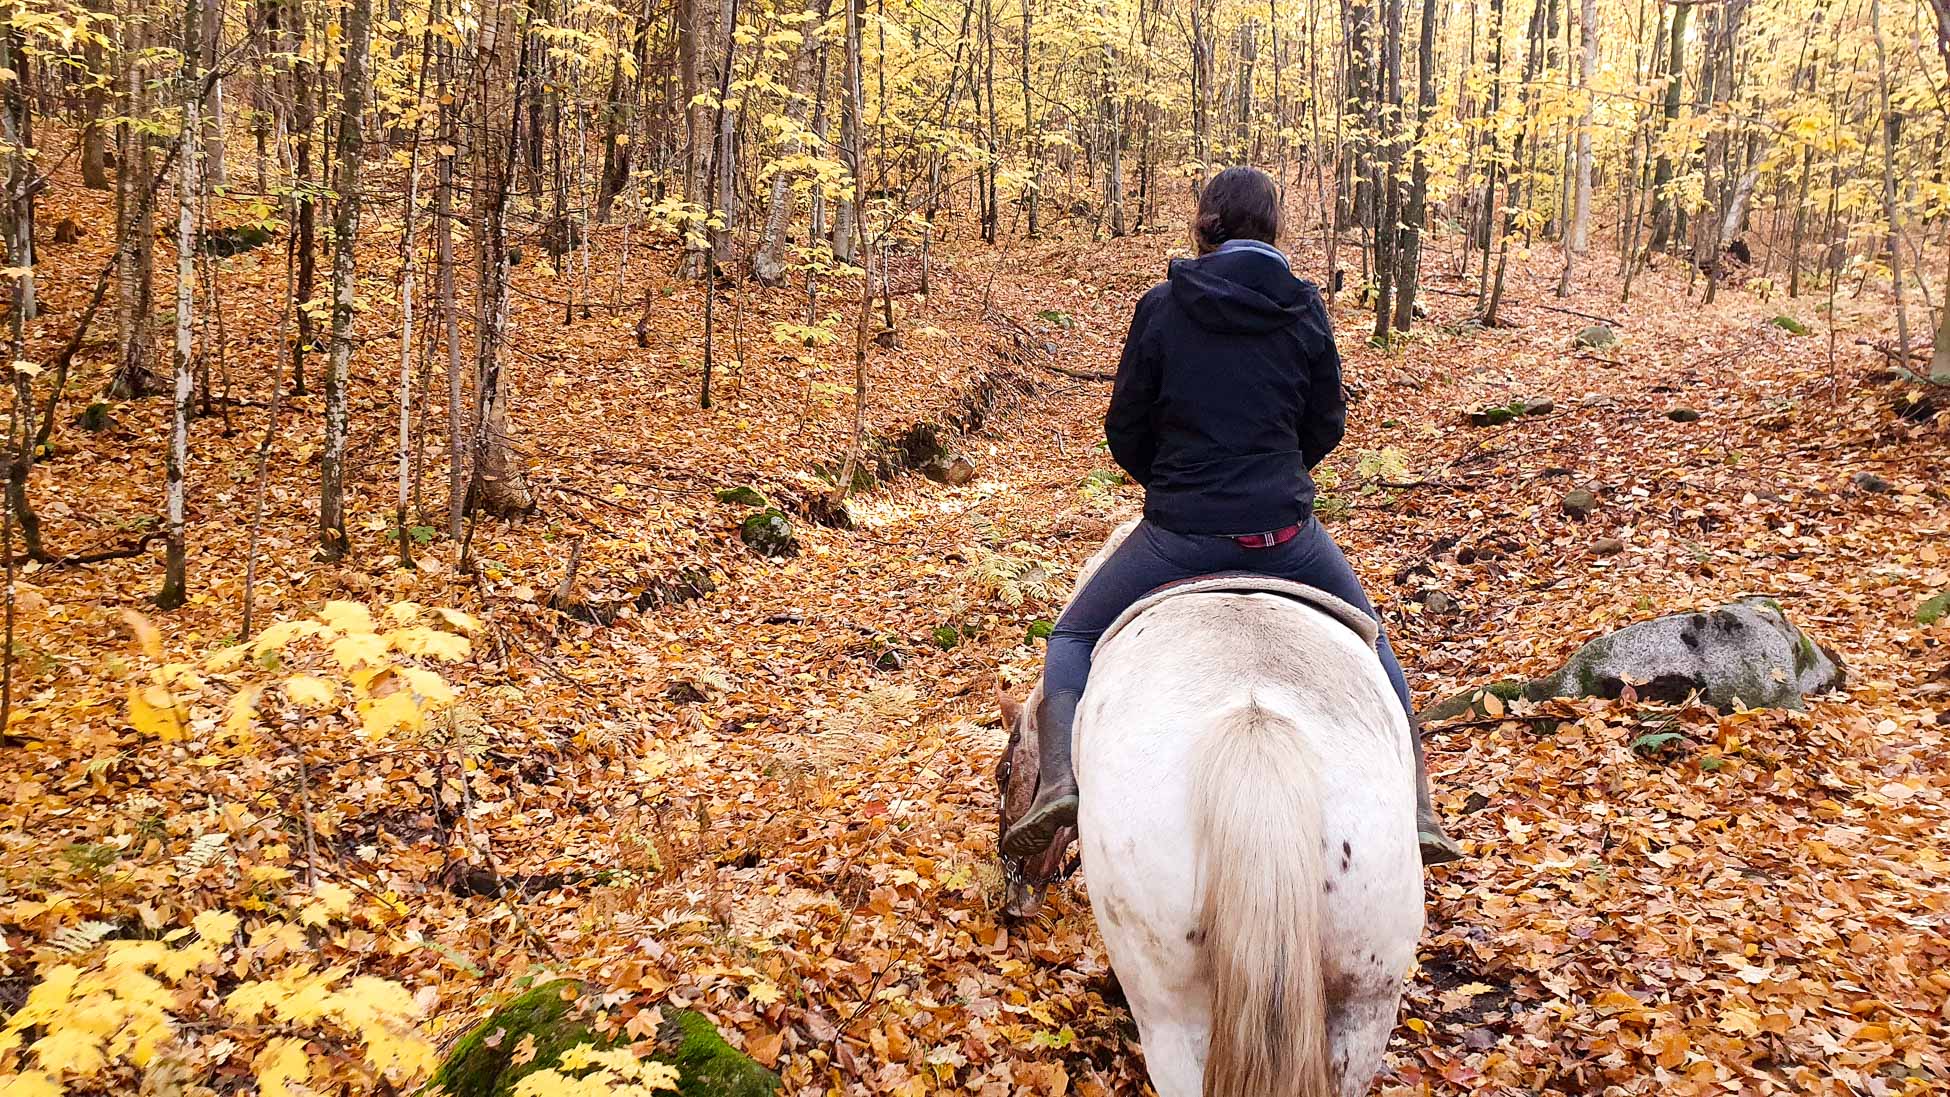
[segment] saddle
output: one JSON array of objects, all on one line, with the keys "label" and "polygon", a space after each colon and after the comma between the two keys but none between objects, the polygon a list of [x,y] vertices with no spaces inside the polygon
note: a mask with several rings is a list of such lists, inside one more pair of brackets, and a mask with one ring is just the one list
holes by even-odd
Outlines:
[{"label": "saddle", "polygon": [[1243,594],[1268,594],[1286,598],[1319,610],[1350,628],[1369,649],[1375,648],[1379,631],[1377,622],[1355,606],[1327,592],[1301,583],[1259,574],[1234,572],[1200,576],[1163,585],[1146,594],[1120,614],[1097,642],[1099,648],[1145,612],[1170,599],[1196,594],[1228,593]]}]

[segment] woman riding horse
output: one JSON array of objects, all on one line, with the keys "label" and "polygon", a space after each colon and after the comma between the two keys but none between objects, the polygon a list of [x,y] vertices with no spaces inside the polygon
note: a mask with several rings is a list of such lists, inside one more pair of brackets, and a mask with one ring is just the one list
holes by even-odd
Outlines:
[{"label": "woman riding horse", "polygon": [[[1120,614],[1145,594],[1168,583],[1214,573],[1247,572],[1291,580],[1321,589],[1378,618],[1348,562],[1312,513],[1317,490],[1308,473],[1342,441],[1346,419],[1339,360],[1327,312],[1315,285],[1295,277],[1277,244],[1281,211],[1274,181],[1258,169],[1234,166],[1211,179],[1201,192],[1193,232],[1198,258],[1171,263],[1168,277],[1137,303],[1104,426],[1115,461],[1145,490],[1144,520],[1070,601],[1050,637],[1036,717],[1040,775],[1035,800],[1003,838],[1005,854],[1032,857],[1077,820],[1078,794],[1071,758],[1074,722],[1098,639]],[[1417,742],[1418,822],[1424,861],[1431,863],[1459,856],[1430,810]],[[1376,644],[1382,667],[1415,728],[1408,683],[1383,633]]]}]

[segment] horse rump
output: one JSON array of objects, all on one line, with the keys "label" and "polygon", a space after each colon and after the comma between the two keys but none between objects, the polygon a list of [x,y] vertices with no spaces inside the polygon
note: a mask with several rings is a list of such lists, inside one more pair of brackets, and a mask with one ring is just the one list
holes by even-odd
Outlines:
[{"label": "horse rump", "polygon": [[1210,729],[1195,767],[1192,806],[1198,828],[1200,865],[1199,922],[1211,971],[1211,1040],[1204,1073],[1204,1097],[1328,1097],[1333,1094],[1321,943],[1323,865],[1322,828],[1315,763],[1295,722],[1253,703],[1221,716]]}]

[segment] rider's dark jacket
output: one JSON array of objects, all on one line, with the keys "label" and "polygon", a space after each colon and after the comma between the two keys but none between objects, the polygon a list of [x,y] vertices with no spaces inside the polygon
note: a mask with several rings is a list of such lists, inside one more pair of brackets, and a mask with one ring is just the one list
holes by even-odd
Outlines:
[{"label": "rider's dark jacket", "polygon": [[1185,534],[1242,534],[1268,532],[1307,520],[1317,492],[1308,471],[1339,443],[1346,427],[1339,358],[1328,315],[1316,286],[1294,276],[1274,248],[1232,245],[1194,260],[1173,261],[1168,278],[1139,300],[1122,356],[1104,427],[1115,460],[1146,490],[1145,517],[1159,527]]}]

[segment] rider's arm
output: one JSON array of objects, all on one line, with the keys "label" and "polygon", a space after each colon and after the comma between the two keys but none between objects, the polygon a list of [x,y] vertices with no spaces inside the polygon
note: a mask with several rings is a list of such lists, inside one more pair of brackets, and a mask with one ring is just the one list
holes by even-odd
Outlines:
[{"label": "rider's arm", "polygon": [[1299,447],[1309,470],[1320,463],[1343,439],[1346,423],[1346,407],[1342,386],[1340,359],[1328,316],[1316,290],[1309,286],[1307,290],[1312,299],[1309,317],[1303,321],[1308,360],[1305,364],[1308,380],[1298,433]]},{"label": "rider's arm", "polygon": [[1152,466],[1157,450],[1157,441],[1153,429],[1152,410],[1159,391],[1158,365],[1155,357],[1143,352],[1144,332],[1153,295],[1147,294],[1135,308],[1131,327],[1124,345],[1105,422],[1106,439],[1114,459],[1139,485],[1148,485]]}]

